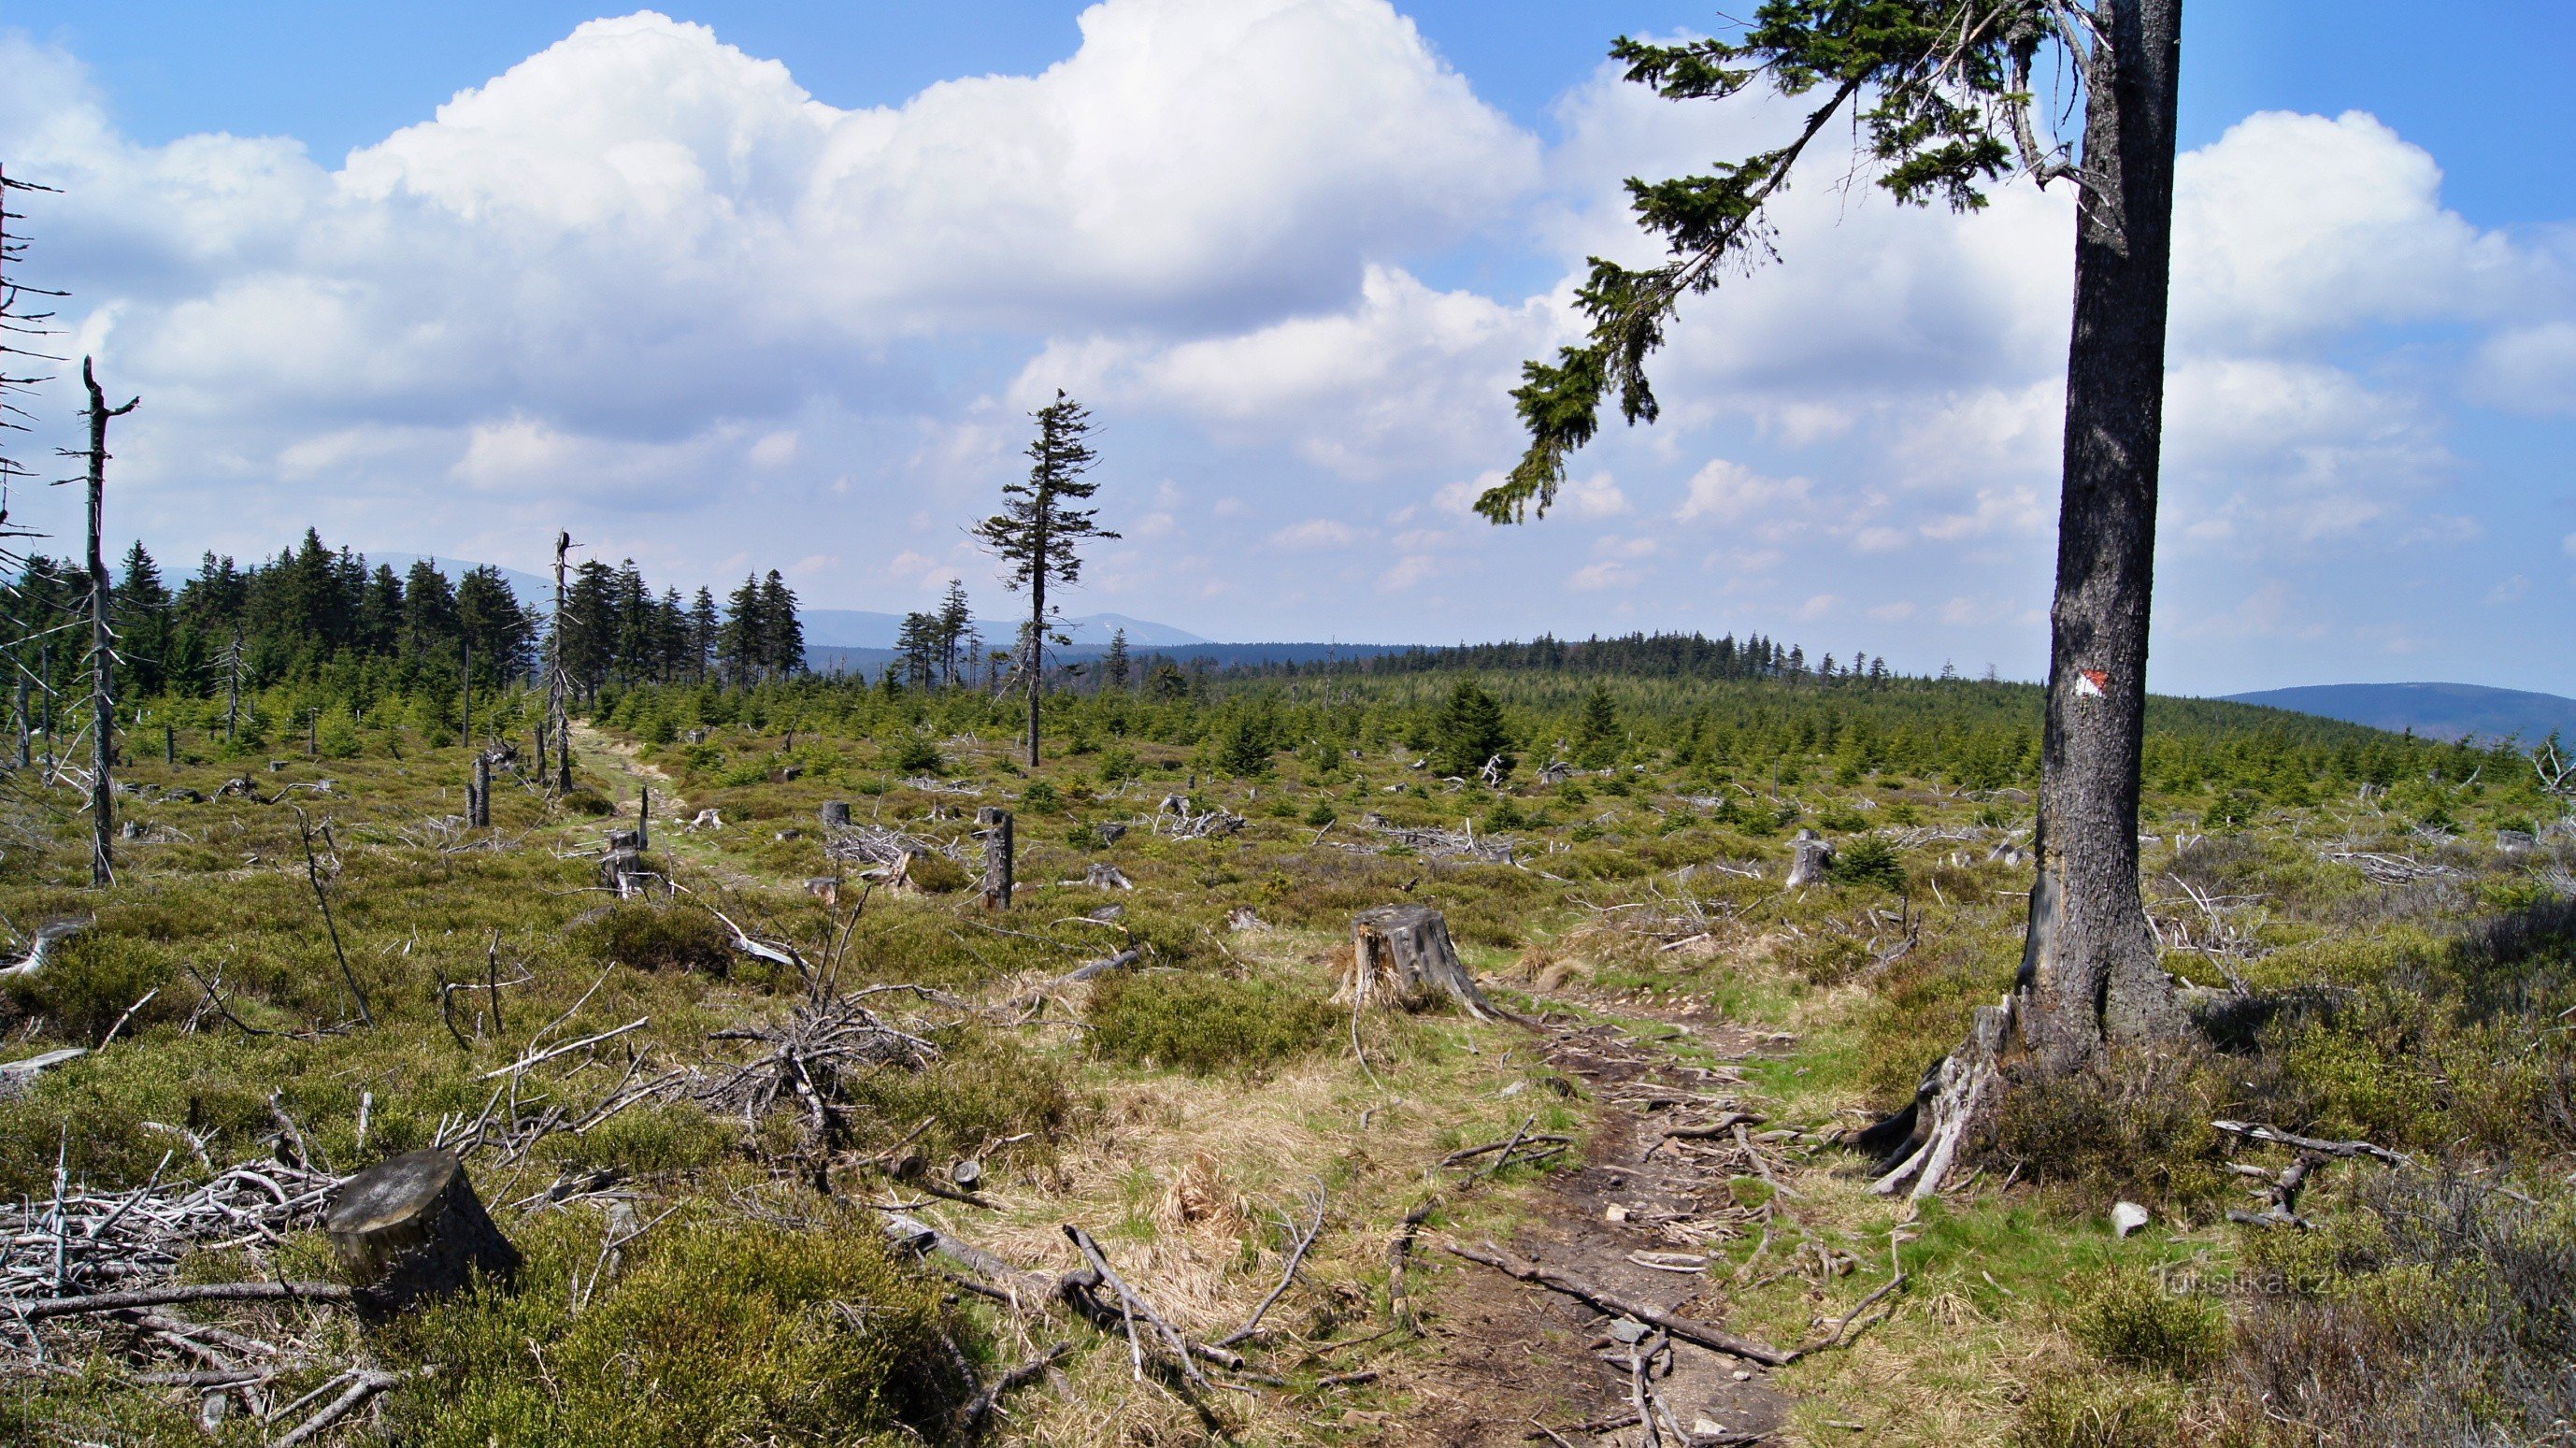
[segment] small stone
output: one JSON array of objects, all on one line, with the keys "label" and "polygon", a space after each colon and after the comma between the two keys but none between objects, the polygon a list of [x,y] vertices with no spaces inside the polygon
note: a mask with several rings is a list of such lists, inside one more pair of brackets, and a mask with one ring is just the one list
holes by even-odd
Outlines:
[{"label": "small stone", "polygon": [[1623,1317],[1611,1324],[1608,1330],[1613,1339],[1624,1344],[1633,1345],[1644,1340],[1649,1334],[1647,1327],[1631,1318]]},{"label": "small stone", "polygon": [[2151,1214],[2141,1205],[2124,1201],[2116,1204],[2111,1212],[2111,1221],[2117,1237],[2123,1239],[2149,1224]]},{"label": "small stone", "polygon": [[1612,1222],[1625,1222],[1630,1218],[1627,1208],[1620,1204],[1612,1203],[1605,1207],[1605,1220]]},{"label": "small stone", "polygon": [[1751,1379],[1752,1375],[1748,1370],[1734,1370],[1732,1374],[1733,1379],[1737,1381],[1747,1381]]},{"label": "small stone", "polygon": [[1693,1422],[1691,1431],[1694,1436],[1703,1437],[1712,1437],[1723,1436],[1725,1432],[1723,1425],[1705,1417],[1698,1417]]},{"label": "small stone", "polygon": [[1521,1094],[1527,1087],[1527,1081],[1515,1081],[1504,1087],[1498,1096],[1506,1099]]}]

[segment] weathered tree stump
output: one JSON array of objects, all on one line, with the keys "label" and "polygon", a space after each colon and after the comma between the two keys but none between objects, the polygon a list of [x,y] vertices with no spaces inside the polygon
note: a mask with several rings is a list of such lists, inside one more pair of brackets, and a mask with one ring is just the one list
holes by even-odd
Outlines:
[{"label": "weathered tree stump", "polygon": [[1385,1004],[1415,1011],[1447,997],[1481,1021],[1507,1018],[1485,998],[1459,959],[1440,910],[1424,905],[1389,905],[1362,912],[1353,919],[1353,961],[1341,996],[1356,1008]]},{"label": "weathered tree stump", "polygon": [[827,801],[820,808],[820,821],[825,828],[848,828],[852,823],[852,807],[848,801]]},{"label": "weathered tree stump", "polygon": [[1824,882],[1836,855],[1829,841],[1812,829],[1801,829],[1791,842],[1794,854],[1792,867],[1783,887],[1793,889]]},{"label": "weathered tree stump", "polygon": [[1105,862],[1093,862],[1086,867],[1084,884],[1092,888],[1118,890],[1130,890],[1134,888],[1132,882],[1113,864]]},{"label": "weathered tree stump", "polygon": [[988,806],[978,809],[976,820],[984,840],[984,870],[982,902],[986,909],[1006,908],[1012,903],[1014,888],[1014,826],[1012,813],[1001,808]]},{"label": "weathered tree stump", "polygon": [[600,869],[603,884],[620,899],[626,899],[646,892],[658,876],[646,863],[641,851],[631,848],[617,848],[610,851],[602,861]]},{"label": "weathered tree stump", "polygon": [[492,759],[488,753],[478,752],[474,758],[468,798],[468,826],[474,828],[488,828],[491,823],[491,807]]},{"label": "weathered tree stump", "polygon": [[513,1280],[522,1258],[491,1220],[475,1192],[460,1159],[445,1150],[429,1149],[394,1158],[357,1175],[340,1189],[325,1219],[326,1231],[354,1279],[355,1300],[362,1316],[379,1321],[426,1299],[465,1288],[477,1271],[507,1284]]}]

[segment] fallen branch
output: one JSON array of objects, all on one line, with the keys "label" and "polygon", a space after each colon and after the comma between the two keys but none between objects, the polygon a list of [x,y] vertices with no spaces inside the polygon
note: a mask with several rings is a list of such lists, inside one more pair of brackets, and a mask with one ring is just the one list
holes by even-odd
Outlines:
[{"label": "fallen branch", "polygon": [[349,1385],[343,1393],[296,1428],[273,1441],[269,1448],[290,1448],[308,1441],[379,1394],[414,1378],[431,1375],[437,1371],[435,1364],[404,1372],[391,1372],[375,1369],[356,1369],[346,1375]]},{"label": "fallen branch", "polygon": [[352,1299],[351,1288],[334,1283],[265,1281],[203,1284],[183,1284],[73,1297],[6,1303],[7,1310],[26,1322],[63,1316],[153,1307],[187,1302],[277,1300],[346,1303]]},{"label": "fallen branch", "polygon": [[512,1075],[548,1060],[616,1037],[641,1028],[649,1022],[650,1017],[641,1017],[620,1027],[567,1043],[524,1057],[512,1064],[483,1073],[476,1079],[489,1080]]},{"label": "fallen branch", "polygon": [[2279,1145],[2338,1158],[2368,1157],[2391,1165],[2404,1166],[2411,1163],[2404,1155],[2369,1142],[2357,1140],[2337,1141],[2302,1136],[2265,1125],[2215,1119],[2212,1123],[2213,1129],[2254,1141]]},{"label": "fallen branch", "polygon": [[1103,960],[1091,962],[1071,972],[1053,979],[1017,997],[1013,1004],[1024,1009],[1045,996],[1063,988],[1089,981],[1102,974],[1134,965],[1142,958],[1140,949],[1131,947]]},{"label": "fallen branch", "polygon": [[1676,1338],[1733,1357],[1777,1368],[1794,1361],[1796,1354],[1727,1333],[1708,1324],[1621,1297],[1600,1286],[1534,1262],[1523,1260],[1489,1244],[1481,1250],[1452,1243],[1441,1244],[1454,1255],[1492,1267],[1513,1277],[1576,1298],[1612,1316],[1625,1316],[1661,1329]]},{"label": "fallen branch", "polygon": [[980,1390],[969,1404],[961,1420],[961,1434],[969,1439],[977,1437],[1003,1394],[1043,1375],[1061,1358],[1072,1351],[1073,1343],[1057,1342],[1030,1359],[1012,1368]]},{"label": "fallen branch", "polygon": [[1253,1336],[1265,1315],[1292,1283],[1303,1260],[1319,1233],[1324,1220],[1326,1197],[1319,1182],[1314,1200],[1314,1216],[1301,1238],[1295,1243],[1279,1283],[1261,1302],[1243,1326],[1211,1345],[1221,1348],[1230,1347]]},{"label": "fallen branch", "polygon": [[1415,1238],[1421,1226],[1440,1205],[1440,1198],[1434,1196],[1417,1205],[1405,1217],[1400,1231],[1389,1245],[1387,1252],[1389,1271],[1389,1314],[1393,1327],[1419,1334],[1419,1324],[1412,1310],[1405,1282],[1405,1268]]}]

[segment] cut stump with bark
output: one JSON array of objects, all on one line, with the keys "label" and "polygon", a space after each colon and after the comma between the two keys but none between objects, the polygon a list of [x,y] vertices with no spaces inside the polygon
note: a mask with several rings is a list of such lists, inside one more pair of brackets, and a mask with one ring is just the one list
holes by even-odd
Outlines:
[{"label": "cut stump with bark", "polygon": [[1388,905],[1359,913],[1353,922],[1353,958],[1341,997],[1356,1008],[1383,1004],[1416,1011],[1445,999],[1455,1002],[1478,1020],[1505,1020],[1509,1017],[1485,998],[1459,959],[1441,911],[1424,905]]},{"label": "cut stump with bark", "polygon": [[1827,839],[1813,829],[1801,829],[1791,842],[1794,854],[1792,867],[1783,888],[1794,889],[1825,882],[1835,857],[1835,852]]},{"label": "cut stump with bark", "polygon": [[852,824],[852,807],[848,801],[827,801],[820,808],[820,822],[826,828],[849,828]]},{"label": "cut stump with bark", "polygon": [[506,1284],[513,1280],[522,1258],[486,1213],[458,1156],[431,1148],[394,1158],[358,1174],[340,1189],[325,1219],[326,1231],[354,1279],[355,1299],[362,1316],[380,1320],[426,1299],[466,1288],[477,1272]]}]

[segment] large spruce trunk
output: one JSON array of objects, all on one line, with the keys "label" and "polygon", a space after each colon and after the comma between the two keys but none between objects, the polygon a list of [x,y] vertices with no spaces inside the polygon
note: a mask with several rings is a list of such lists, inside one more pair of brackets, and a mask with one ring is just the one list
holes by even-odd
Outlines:
[{"label": "large spruce trunk", "polygon": [[2137,820],[2162,417],[2181,0],[2108,0],[2101,9],[2110,29],[2088,86],[2065,426],[2061,515],[2039,806],[2039,862],[2016,1014],[2023,1041],[2044,1071],[2066,1070],[2104,1047],[2179,1035],[2185,1016],[2160,965],[2138,887]]}]

